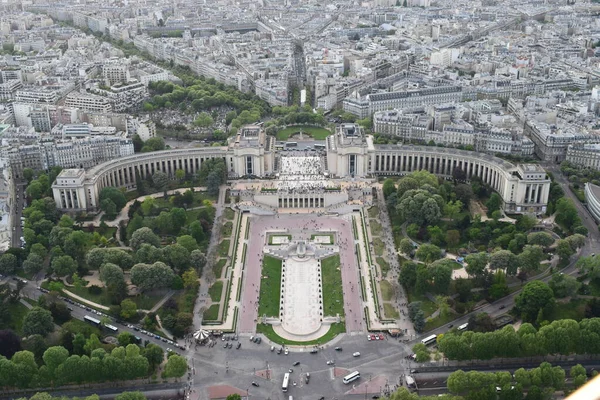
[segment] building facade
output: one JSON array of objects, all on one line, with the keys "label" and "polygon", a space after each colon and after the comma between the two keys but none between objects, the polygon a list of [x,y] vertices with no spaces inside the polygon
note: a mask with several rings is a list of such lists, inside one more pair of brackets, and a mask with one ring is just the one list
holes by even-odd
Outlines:
[{"label": "building facade", "polygon": [[[514,213],[542,213],[546,211],[551,180],[540,166],[529,164],[515,165],[491,155],[463,150],[405,145],[374,145],[372,137],[364,134],[359,126],[352,124],[342,124],[335,133],[326,139],[326,154],[327,172],[330,177],[346,178],[385,175],[402,175],[423,169],[444,177],[451,177],[453,169],[461,168],[469,179],[477,177],[494,189],[502,197],[504,211]],[[66,211],[96,210],[99,205],[99,194],[102,188],[111,186],[132,190],[136,187],[136,177],[145,178],[152,175],[157,171],[162,171],[171,177],[175,177],[175,171],[181,169],[192,175],[199,171],[203,162],[213,158],[223,158],[230,176],[247,176],[268,177],[273,175],[276,155],[273,145],[274,138],[266,136],[260,127],[248,126],[242,128],[236,137],[231,138],[228,147],[188,148],[133,155],[100,164],[86,171],[65,172],[64,180],[57,180],[53,187],[54,197],[59,208]],[[70,178],[73,174],[83,178],[78,179]]]}]

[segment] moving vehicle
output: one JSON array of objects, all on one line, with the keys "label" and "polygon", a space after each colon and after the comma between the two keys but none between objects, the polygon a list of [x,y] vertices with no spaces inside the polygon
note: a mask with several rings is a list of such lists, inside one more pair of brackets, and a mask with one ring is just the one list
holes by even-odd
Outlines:
[{"label": "moving vehicle", "polygon": [[437,335],[433,334],[435,335],[431,335],[421,340],[421,343],[427,346],[428,345],[435,343],[437,338]]},{"label": "moving vehicle", "polygon": [[284,353],[286,355],[290,354],[289,353],[289,352],[288,348],[285,348]]},{"label": "moving vehicle", "polygon": [[253,381],[251,382],[252,386],[259,387],[259,384],[257,382]]},{"label": "moving vehicle", "polygon": [[357,371],[355,371],[347,375],[343,378],[343,382],[344,384],[348,384],[351,382],[360,378],[360,373]]},{"label": "moving vehicle", "polygon": [[360,352],[354,352],[353,355],[353,357],[359,357],[360,356]]},{"label": "moving vehicle", "polygon": [[238,342],[237,347],[236,345],[236,349],[240,349],[241,345],[241,342]]},{"label": "moving vehicle", "polygon": [[289,373],[285,373],[284,376],[282,386],[282,390],[283,392],[287,392],[288,388],[290,375]]},{"label": "moving vehicle", "polygon": [[305,378],[305,383],[308,384],[310,379],[310,373],[307,372]]},{"label": "moving vehicle", "polygon": [[297,361],[293,363],[293,366],[297,366],[301,363],[298,361]]},{"label": "moving vehicle", "polygon": [[285,145],[286,148],[295,147],[297,147],[297,142],[286,142]]},{"label": "moving vehicle", "polygon": [[114,333],[118,332],[118,328],[112,325],[107,324],[106,323],[105,328],[108,330]]},{"label": "moving vehicle", "polygon": [[343,349],[344,348],[337,346],[339,347],[335,347],[334,350],[337,351],[342,351]]},{"label": "moving vehicle", "polygon": [[468,323],[464,323],[464,324],[459,325],[457,329],[460,331],[466,330],[468,327]]},{"label": "moving vehicle", "polygon": [[92,324],[98,327],[98,325],[99,327],[101,322],[97,319],[89,316],[87,315],[84,316],[84,321]]}]

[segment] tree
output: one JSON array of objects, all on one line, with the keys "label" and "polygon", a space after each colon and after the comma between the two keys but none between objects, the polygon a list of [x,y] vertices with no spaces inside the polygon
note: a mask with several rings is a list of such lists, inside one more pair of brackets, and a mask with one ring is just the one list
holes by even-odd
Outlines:
[{"label": "tree", "polygon": [[134,265],[130,272],[131,274],[131,280],[133,284],[137,285],[141,291],[170,286],[175,275],[170,267],[161,262],[157,262],[151,265],[145,264],[138,264]]},{"label": "tree", "polygon": [[221,185],[221,178],[217,172],[213,171],[214,172],[210,172],[206,180],[206,185],[207,191],[210,195],[214,196],[218,194],[220,185]]},{"label": "tree", "polygon": [[77,263],[73,259],[73,258],[67,255],[57,257],[52,260],[51,266],[55,274],[60,277],[64,276],[71,275],[77,270]]},{"label": "tree", "polygon": [[165,192],[166,194],[166,190],[168,185],[168,177],[165,172],[159,171],[157,171],[153,174],[152,179],[153,185],[156,190],[160,192]]},{"label": "tree", "polygon": [[203,127],[205,128],[210,126],[213,125],[214,121],[212,117],[207,113],[203,112],[199,114],[199,116],[195,119],[194,123],[196,126]]},{"label": "tree", "polygon": [[426,345],[422,344],[423,343],[419,343],[415,345],[414,345],[412,349],[416,357],[415,361],[422,363],[430,361],[430,354],[429,350]]},{"label": "tree", "polygon": [[581,286],[581,284],[576,278],[572,276],[559,273],[555,273],[549,282],[549,286],[552,290],[556,298],[561,298],[575,296]]},{"label": "tree", "polygon": [[500,250],[493,253],[490,257],[490,268],[495,269],[499,269],[505,271],[509,275],[516,275],[518,268],[518,263],[519,261],[517,256],[511,252],[507,250]]},{"label": "tree", "polygon": [[122,191],[114,187],[106,187],[101,190],[99,197],[100,203],[104,200],[109,200],[115,205],[117,213],[125,206],[127,202],[125,195]]},{"label": "tree", "polygon": [[520,269],[527,273],[535,272],[539,269],[540,263],[546,257],[541,247],[536,245],[526,245],[523,250],[518,256],[518,264]]},{"label": "tree", "polygon": [[399,278],[399,283],[406,289],[412,288],[415,286],[417,278],[417,265],[412,262],[405,262],[401,267]]},{"label": "tree", "polygon": [[556,253],[562,261],[566,261],[569,260],[570,256],[574,254],[575,252],[568,241],[564,239],[559,239],[557,243],[556,252]]},{"label": "tree", "polygon": [[31,274],[35,274],[40,271],[43,267],[43,262],[44,262],[43,258],[39,255],[33,252],[31,252],[27,258],[23,263],[23,268],[26,273]]},{"label": "tree", "polygon": [[137,391],[133,392],[124,392],[120,394],[115,397],[115,400],[146,400],[146,399],[145,395],[141,392]]},{"label": "tree", "polygon": [[241,395],[237,394],[231,394],[226,397],[226,400],[242,400],[242,399]]},{"label": "tree", "polygon": [[69,356],[69,351],[65,348],[61,346],[54,346],[49,348],[43,353],[43,358],[45,365],[48,367],[50,374],[54,376],[55,371],[60,365],[64,363]]},{"label": "tree", "polygon": [[184,272],[182,276],[184,288],[188,289],[194,287],[198,285],[198,280],[199,278],[197,273],[194,269],[190,269],[185,272]]},{"label": "tree", "polygon": [[461,168],[458,166],[456,166],[452,171],[452,176],[455,182],[456,185],[457,181],[461,182],[466,180],[467,176],[466,172]]},{"label": "tree", "polygon": [[585,236],[584,236],[580,234],[575,234],[565,238],[565,239],[569,244],[573,250],[574,252],[579,248],[583,247],[585,244]]},{"label": "tree", "polygon": [[196,220],[189,225],[189,231],[192,237],[199,243],[201,243],[205,238],[205,234],[201,222]]},{"label": "tree", "polygon": [[185,358],[175,354],[169,357],[167,361],[165,368],[165,375],[168,377],[174,377],[178,378],[184,375],[187,371],[187,362]]},{"label": "tree", "polygon": [[449,247],[451,248],[455,248],[460,242],[460,234],[458,230],[448,230],[446,234],[446,241]]},{"label": "tree", "polygon": [[570,231],[573,227],[581,224],[581,219],[579,218],[577,210],[573,202],[569,198],[563,197],[556,202],[556,214],[555,221],[559,224],[563,225]]},{"label": "tree", "polygon": [[393,180],[388,178],[384,181],[382,187],[382,191],[385,199],[386,198],[387,199],[391,194],[396,192],[396,188],[395,184]]},{"label": "tree", "polygon": [[165,148],[165,143],[162,137],[153,137],[151,138],[150,138],[145,142],[143,147],[141,151],[144,152],[157,151],[164,150]]},{"label": "tree", "polygon": [[106,286],[112,286],[122,288],[126,288],[126,283],[124,277],[123,271],[118,265],[111,263],[104,263],[100,268],[99,272],[100,272],[99,276],[101,281],[105,283]]},{"label": "tree", "polygon": [[554,243],[554,239],[549,233],[545,232],[533,232],[535,233],[531,233],[527,236],[527,240],[529,244],[534,245],[538,245],[544,247],[548,247]]},{"label": "tree", "polygon": [[18,265],[17,258],[14,254],[4,253],[0,258],[0,273],[4,275],[10,275],[14,274],[16,270]]},{"label": "tree", "polygon": [[121,314],[120,312],[121,317],[125,319],[129,319],[137,315],[137,307],[136,303],[129,299],[126,299],[121,302]]},{"label": "tree", "polygon": [[143,354],[147,359],[152,369],[157,368],[155,367],[162,363],[164,357],[164,353],[163,349],[159,346],[154,344],[149,344],[144,348]]},{"label": "tree", "polygon": [[535,321],[537,315],[540,310],[547,311],[551,311],[554,305],[555,300],[553,291],[547,284],[541,281],[531,281],[525,285],[522,291],[515,299],[515,305],[517,309],[523,317],[524,321]]},{"label": "tree", "polygon": [[448,259],[443,259],[435,261],[431,265],[431,276],[435,288],[438,293],[447,293],[452,279],[452,274],[454,262]]},{"label": "tree", "polygon": [[486,253],[482,252],[480,253],[470,254],[465,257],[465,261],[467,264],[465,268],[467,273],[471,276],[481,276],[484,272],[487,265],[489,261],[489,257]]},{"label": "tree", "polygon": [[454,187],[454,192],[456,196],[456,199],[462,202],[462,204],[467,206],[471,203],[470,202],[473,197],[473,190],[471,186],[466,184],[459,184]]},{"label": "tree", "polygon": [[425,243],[420,246],[419,247],[416,252],[416,257],[420,260],[429,263],[441,258],[441,252],[440,248],[434,245]]},{"label": "tree", "polygon": [[189,267],[189,263],[190,253],[186,248],[178,244],[174,244],[164,248],[163,251],[165,258],[169,265],[181,273]]},{"label": "tree", "polygon": [[28,336],[38,334],[42,336],[46,336],[46,335],[54,330],[54,326],[52,317],[51,312],[40,307],[34,307],[27,313],[23,320],[22,329],[24,336]]},{"label": "tree", "polygon": [[496,193],[492,193],[492,194],[489,199],[485,204],[488,210],[486,214],[490,215],[495,211],[499,210],[502,205],[502,198]]},{"label": "tree", "polygon": [[135,231],[132,236],[130,241],[130,245],[135,252],[140,248],[142,244],[146,243],[151,245],[157,248],[161,245],[159,237],[155,235],[151,229],[147,227],[143,227]]},{"label": "tree", "polygon": [[409,190],[405,192],[399,200],[395,210],[409,223],[415,223],[419,225],[435,225],[441,216],[441,211],[444,205],[443,198],[437,194],[431,194],[428,190],[419,189],[415,190]]},{"label": "tree", "polygon": [[13,331],[9,329],[0,330],[0,355],[5,357],[9,359],[17,352],[21,350],[21,341],[18,335]]},{"label": "tree", "polygon": [[444,212],[448,218],[452,219],[453,220],[457,214],[461,211],[463,207],[463,203],[459,200],[453,201],[455,202],[449,201],[444,207]]},{"label": "tree", "polygon": [[131,333],[127,332],[121,332],[118,336],[117,338],[119,343],[119,345],[124,347],[130,344],[134,343],[135,339],[133,335]]},{"label": "tree", "polygon": [[399,245],[399,251],[404,254],[408,256],[409,256],[413,253],[414,248],[413,244],[411,240],[407,238],[403,238],[400,242]]}]

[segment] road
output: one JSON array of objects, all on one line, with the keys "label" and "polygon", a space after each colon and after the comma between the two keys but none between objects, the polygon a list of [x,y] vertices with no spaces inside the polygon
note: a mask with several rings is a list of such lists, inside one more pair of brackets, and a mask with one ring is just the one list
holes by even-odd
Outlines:
[{"label": "road", "polygon": [[[126,324],[116,322],[114,318],[109,316],[112,325],[116,326],[119,330],[121,332],[125,331],[139,337],[144,341],[148,340],[151,343],[158,345],[166,350],[168,348],[172,349],[178,353],[183,354],[184,351],[167,342],[141,333],[141,330],[138,326],[129,328]],[[86,314],[97,319],[103,318],[107,314],[97,314],[90,308],[75,302],[73,304],[65,302],[67,307],[71,308],[71,316],[79,320],[83,321]],[[22,297],[26,297],[30,299],[36,300],[45,293],[38,289],[38,282],[32,281],[29,280],[21,292]],[[16,285],[16,281],[10,277],[4,277],[0,282],[7,283],[14,288]],[[177,343],[177,346],[182,346],[185,344],[181,340]]]},{"label": "road", "polygon": [[15,197],[13,219],[13,233],[11,243],[12,247],[18,248],[21,247],[21,243],[20,239],[23,235],[23,229],[21,225],[21,221],[22,213],[24,207],[25,197],[25,182],[21,182],[15,181]]}]

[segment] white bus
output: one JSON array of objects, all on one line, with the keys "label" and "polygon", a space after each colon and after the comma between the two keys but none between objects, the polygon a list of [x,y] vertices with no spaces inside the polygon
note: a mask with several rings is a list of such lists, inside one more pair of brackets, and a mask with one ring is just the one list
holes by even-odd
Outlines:
[{"label": "white bus", "polygon": [[297,142],[286,142],[285,145],[286,148],[295,147],[297,147]]},{"label": "white bus", "polygon": [[118,331],[118,328],[112,325],[107,324],[106,326],[105,324],[105,328],[115,333]]},{"label": "white bus", "polygon": [[325,149],[326,147],[326,145],[324,144],[315,144],[314,147],[316,149]]},{"label": "white bus", "polygon": [[468,323],[464,323],[466,324],[463,324],[459,326],[458,326],[457,330],[458,328],[458,331],[462,331],[467,329],[468,327]]},{"label": "white bus", "polygon": [[97,319],[89,316],[87,315],[84,316],[84,321],[88,322],[94,325],[99,327],[101,322]]},{"label": "white bus", "polygon": [[290,375],[289,373],[285,373],[282,385],[282,390],[283,392],[287,392],[288,388],[289,381]]},{"label": "white bus", "polygon": [[343,382],[344,384],[348,384],[353,381],[360,378],[360,373],[357,371],[355,371],[351,373],[343,378]]},{"label": "white bus", "polygon": [[435,343],[437,338],[437,335],[431,335],[421,340],[421,343],[427,346],[428,345]]}]

